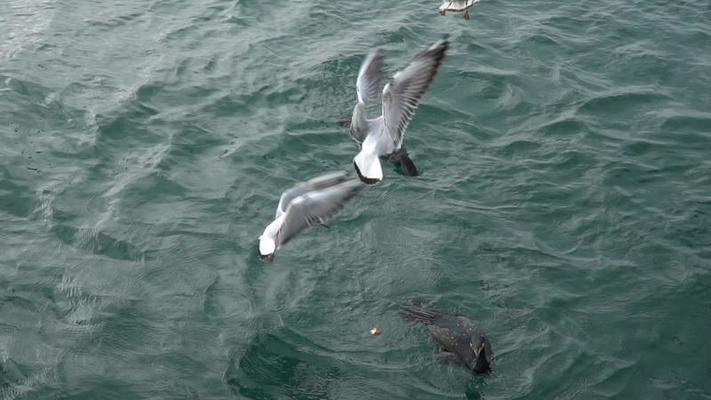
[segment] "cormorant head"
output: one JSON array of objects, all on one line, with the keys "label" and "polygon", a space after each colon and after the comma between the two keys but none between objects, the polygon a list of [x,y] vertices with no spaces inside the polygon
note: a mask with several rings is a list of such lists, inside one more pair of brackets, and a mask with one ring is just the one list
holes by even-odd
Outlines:
[{"label": "cormorant head", "polygon": [[488,343],[485,337],[477,335],[472,335],[470,342],[470,347],[474,354],[474,359],[469,367],[474,373],[481,374],[485,374],[491,371],[490,359],[491,355],[489,349]]}]

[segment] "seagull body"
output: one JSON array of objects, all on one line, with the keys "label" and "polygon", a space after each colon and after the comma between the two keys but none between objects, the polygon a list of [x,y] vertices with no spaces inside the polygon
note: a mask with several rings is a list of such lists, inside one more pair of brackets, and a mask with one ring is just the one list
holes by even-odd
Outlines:
[{"label": "seagull body", "polygon": [[403,69],[395,74],[390,82],[386,84],[382,92],[382,115],[373,119],[368,119],[366,113],[367,104],[378,97],[379,83],[384,57],[381,49],[373,50],[367,55],[360,68],[356,84],[358,101],[354,108],[351,123],[351,136],[361,144],[361,150],[354,159],[354,166],[361,180],[366,183],[372,184],[384,179],[379,157],[389,155],[401,163],[408,174],[416,176],[417,170],[404,149],[403,144],[405,130],[414,115],[420,100],[434,78],[450,43],[446,38],[439,41],[420,53]]},{"label": "seagull body", "polygon": [[356,179],[347,180],[345,172],[334,172],[317,177],[297,185],[283,193],[278,204],[274,221],[269,224],[259,238],[259,251],[262,258],[271,261],[274,257],[276,250],[302,231],[316,224],[322,225],[362,188],[363,184]]},{"label": "seagull body", "polygon": [[468,10],[481,0],[443,0],[443,4],[439,8],[439,14],[445,16],[447,11],[454,12],[464,12],[464,18],[469,20],[470,16]]}]

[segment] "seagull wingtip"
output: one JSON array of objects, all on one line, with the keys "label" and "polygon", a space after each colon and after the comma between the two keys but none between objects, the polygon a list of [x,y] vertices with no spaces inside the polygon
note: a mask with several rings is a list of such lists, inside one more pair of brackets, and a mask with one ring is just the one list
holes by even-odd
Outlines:
[{"label": "seagull wingtip", "polygon": [[436,51],[434,52],[446,51],[449,47],[450,43],[449,39],[450,35],[447,33],[443,35],[442,39],[439,40],[432,45],[429,49],[429,51]]}]

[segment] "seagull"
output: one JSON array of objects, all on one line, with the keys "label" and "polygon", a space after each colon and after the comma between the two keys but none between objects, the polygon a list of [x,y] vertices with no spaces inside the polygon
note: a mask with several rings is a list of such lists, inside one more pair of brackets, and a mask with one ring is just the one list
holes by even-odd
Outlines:
[{"label": "seagull", "polygon": [[367,184],[374,184],[383,179],[383,174],[379,159],[380,156],[390,155],[392,159],[398,161],[409,175],[417,175],[417,169],[403,147],[404,133],[416,110],[421,98],[434,78],[449,46],[448,38],[446,37],[421,52],[403,69],[397,72],[382,91],[382,115],[374,119],[368,119],[366,115],[366,107],[369,102],[377,99],[384,56],[382,50],[374,49],[365,58],[359,70],[356,84],[357,102],[353,110],[350,129],[351,135],[356,142],[361,143],[361,149],[354,159],[354,167],[360,179]]},{"label": "seagull", "polygon": [[470,19],[470,15],[468,10],[481,0],[443,0],[443,4],[439,8],[439,15],[445,16],[447,11],[456,12],[464,12],[464,19],[468,20]]},{"label": "seagull", "polygon": [[302,231],[316,224],[326,226],[325,221],[342,208],[344,204],[358,193],[364,186],[359,180],[355,179],[348,180],[345,172],[334,172],[322,175],[296,185],[282,194],[276,210],[275,220],[268,225],[259,239],[259,248],[260,256],[263,260],[273,261],[275,251]]}]

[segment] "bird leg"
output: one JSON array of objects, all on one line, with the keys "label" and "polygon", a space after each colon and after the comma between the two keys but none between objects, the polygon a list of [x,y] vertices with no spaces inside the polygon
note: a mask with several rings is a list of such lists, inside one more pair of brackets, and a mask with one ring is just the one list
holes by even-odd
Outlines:
[{"label": "bird leg", "polygon": [[444,10],[439,10],[439,15],[442,16],[446,16],[446,11]]},{"label": "bird leg", "polygon": [[467,9],[464,13],[464,18],[465,20],[469,20],[470,19],[470,15],[468,10]]}]

